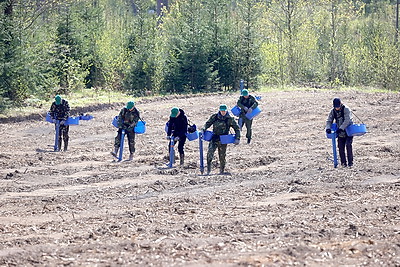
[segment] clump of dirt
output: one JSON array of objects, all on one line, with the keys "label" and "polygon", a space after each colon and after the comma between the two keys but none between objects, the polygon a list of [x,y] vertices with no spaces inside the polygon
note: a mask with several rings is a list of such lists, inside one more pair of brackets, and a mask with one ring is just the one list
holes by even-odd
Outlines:
[{"label": "clump of dirt", "polygon": [[[216,152],[211,176],[202,175],[200,171],[198,141],[187,141],[184,166],[175,165],[170,170],[166,160],[168,142],[165,137],[164,127],[172,107],[177,106],[185,110],[190,120],[200,128],[222,102],[233,108],[239,95],[234,93],[213,94],[198,96],[176,96],[145,99],[136,103],[147,126],[146,134],[136,135],[136,152],[133,161],[116,162],[110,155],[117,130],[110,124],[124,104],[75,109],[79,112],[90,112],[95,118],[70,127],[70,148],[68,152],[52,152],[54,127],[38,117],[28,117],[5,121],[0,125],[0,266],[55,265],[89,266],[130,265],[189,265],[193,266],[212,265],[285,266],[289,265],[332,266],[343,265],[400,266],[400,228],[399,224],[400,176],[400,95],[395,93],[335,92],[310,90],[285,92],[259,93],[262,112],[253,122],[252,144],[229,145],[227,155],[227,174],[219,176]],[[354,138],[353,146],[355,159],[353,168],[333,168],[331,141],[325,137],[324,126],[333,98],[339,96],[368,127],[368,134]],[[204,142],[204,156],[208,144]]]}]

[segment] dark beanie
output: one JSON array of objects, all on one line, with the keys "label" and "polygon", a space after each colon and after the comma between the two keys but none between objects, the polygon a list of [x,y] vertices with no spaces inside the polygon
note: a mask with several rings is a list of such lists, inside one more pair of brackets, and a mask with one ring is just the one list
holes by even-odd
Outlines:
[{"label": "dark beanie", "polygon": [[336,108],[340,107],[341,105],[341,100],[339,98],[335,98],[333,101],[333,107]]}]

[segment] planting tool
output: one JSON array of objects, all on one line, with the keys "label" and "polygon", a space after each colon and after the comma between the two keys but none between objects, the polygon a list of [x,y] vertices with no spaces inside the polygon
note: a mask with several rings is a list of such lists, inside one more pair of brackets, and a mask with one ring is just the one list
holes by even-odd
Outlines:
[{"label": "planting tool", "polygon": [[334,167],[335,169],[338,165],[337,153],[336,144],[336,131],[332,131],[331,137],[332,143],[333,155],[333,159]]},{"label": "planting tool", "polygon": [[174,138],[176,137],[171,136],[170,138],[170,142],[169,159],[170,160],[168,166],[170,168],[172,168],[173,167],[175,155],[174,147],[175,143],[175,139]]},{"label": "planting tool", "polygon": [[61,149],[58,146],[59,135],[60,133],[59,134],[60,126],[60,120],[56,120],[55,123],[56,127],[55,128],[55,138],[54,151],[58,151]]},{"label": "planting tool", "polygon": [[203,150],[203,132],[199,132],[199,144],[200,160],[200,171],[202,175],[204,172],[204,167]]},{"label": "planting tool", "polygon": [[123,129],[121,133],[120,146],[119,152],[118,161],[122,161],[123,154],[124,140],[125,134],[125,130]]}]

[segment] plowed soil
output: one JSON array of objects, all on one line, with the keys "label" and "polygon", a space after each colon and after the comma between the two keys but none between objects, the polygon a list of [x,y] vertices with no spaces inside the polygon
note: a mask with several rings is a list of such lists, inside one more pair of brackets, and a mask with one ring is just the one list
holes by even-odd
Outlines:
[{"label": "plowed soil", "polygon": [[[167,169],[167,144],[164,128],[171,107],[176,106],[184,109],[192,122],[201,127],[223,102],[232,108],[239,95],[229,93],[216,95],[156,98],[137,102],[137,106],[147,124],[147,133],[136,136],[136,153],[133,161],[116,162],[110,155],[117,130],[110,123],[123,104],[90,112],[95,118],[70,127],[70,144],[68,152],[53,152],[54,126],[42,120],[18,120],[0,124],[0,266],[147,266],[240,266],[400,266],[400,95],[393,93],[374,93],[350,91],[334,92],[310,90],[302,91],[259,93],[262,113],[254,119],[253,142],[248,146],[243,137],[240,145],[229,145],[227,153],[227,175],[218,175],[217,153],[211,176],[200,175],[198,140],[187,142],[185,166]],[[324,126],[333,98],[339,96],[367,126],[369,133],[355,138],[353,144],[355,162],[352,168],[333,168],[331,141],[325,137]],[[126,150],[123,158],[129,157]]]}]

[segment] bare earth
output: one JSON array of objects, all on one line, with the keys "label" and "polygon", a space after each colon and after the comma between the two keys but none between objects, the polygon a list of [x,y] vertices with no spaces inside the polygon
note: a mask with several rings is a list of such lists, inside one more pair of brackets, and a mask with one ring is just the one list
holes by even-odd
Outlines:
[{"label": "bare earth", "polygon": [[[147,265],[162,266],[288,266],[400,266],[400,95],[389,93],[310,91],[255,93],[261,97],[260,106],[263,111],[254,121],[254,137],[251,145],[245,144],[245,137],[239,146],[229,145],[227,155],[227,168],[231,175],[217,175],[218,169],[216,160],[211,176],[202,176],[199,171],[198,140],[186,144],[186,162],[184,167],[166,168],[167,142],[164,131],[170,108],[176,106],[183,108],[191,121],[201,127],[222,102],[232,107],[238,98],[237,93],[198,97],[171,97],[140,101],[137,105],[147,123],[147,133],[136,136],[137,152],[133,162],[115,162],[110,155],[116,131],[110,122],[122,106],[90,113],[96,117],[70,129],[70,148],[68,152],[53,153],[54,126],[44,121],[28,121],[0,124],[0,266],[7,266],[83,266]],[[367,124],[369,134],[354,138],[355,163],[353,168],[333,168],[333,163],[327,159],[332,155],[330,140],[325,138],[324,125],[333,98],[338,96]],[[124,157],[129,157],[126,149]]]}]

